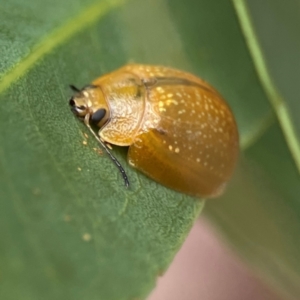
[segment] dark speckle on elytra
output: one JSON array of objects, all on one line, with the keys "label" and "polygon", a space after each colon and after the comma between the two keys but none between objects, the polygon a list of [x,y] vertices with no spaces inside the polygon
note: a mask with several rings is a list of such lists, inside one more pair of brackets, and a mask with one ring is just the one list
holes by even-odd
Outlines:
[{"label": "dark speckle on elytra", "polygon": [[168,132],[162,128],[157,128],[155,129],[159,134],[164,135]]}]

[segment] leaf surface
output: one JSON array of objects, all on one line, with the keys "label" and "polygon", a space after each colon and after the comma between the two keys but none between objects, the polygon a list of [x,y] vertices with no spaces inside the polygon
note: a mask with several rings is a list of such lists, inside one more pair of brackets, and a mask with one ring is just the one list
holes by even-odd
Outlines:
[{"label": "leaf surface", "polygon": [[[296,173],[293,160],[282,136],[269,99],[266,95],[245,40],[233,6],[230,2],[203,0],[199,1],[161,0],[148,1],[128,0],[95,1],[87,0],[65,1],[9,0],[1,5],[1,27],[0,50],[3,58],[0,63],[0,179],[0,298],[10,300],[21,299],[106,299],[140,299],[145,297],[155,285],[156,278],[164,272],[178,250],[203,206],[203,202],[180,194],[163,187],[128,166],[126,159],[127,149],[114,147],[113,152],[125,168],[131,183],[130,189],[126,191],[119,173],[108,158],[93,149],[99,147],[91,137],[85,138],[86,129],[72,116],[67,102],[71,94],[67,84],[83,86],[96,78],[129,62],[160,64],[190,71],[212,83],[227,99],[237,118],[243,148],[259,166],[263,167],[269,181],[275,182],[275,193],[286,209],[294,210],[296,216],[284,227],[280,224],[274,202],[266,201],[260,190],[255,190],[254,196],[260,195],[258,207],[253,207],[253,213],[259,212],[262,221],[266,216],[265,211],[272,215],[272,221],[262,234],[260,240],[256,239],[259,228],[253,229],[251,238],[244,238],[249,233],[241,228],[235,236],[230,229],[250,225],[253,219],[247,210],[238,209],[239,218],[234,218],[241,196],[241,187],[249,184],[248,169],[244,170],[238,181],[234,180],[227,195],[232,200],[212,201],[207,212],[223,226],[226,233],[235,241],[243,237],[244,244],[236,243],[240,250],[247,248],[250,242],[259,249],[264,237],[277,231],[276,238],[291,244],[298,231]],[[271,143],[273,138],[279,145],[275,150],[282,151],[287,159],[281,166],[292,177],[284,182],[272,164],[280,152],[274,152],[272,157],[265,153],[264,142]],[[290,251],[280,248],[275,254],[289,271],[299,272],[293,264],[296,245]],[[264,269],[269,279],[280,278],[282,269],[272,275],[273,264],[266,263]],[[289,230],[293,222],[293,236],[283,238],[283,230]],[[258,266],[255,255],[251,261]],[[248,257],[250,251],[240,251]]]}]

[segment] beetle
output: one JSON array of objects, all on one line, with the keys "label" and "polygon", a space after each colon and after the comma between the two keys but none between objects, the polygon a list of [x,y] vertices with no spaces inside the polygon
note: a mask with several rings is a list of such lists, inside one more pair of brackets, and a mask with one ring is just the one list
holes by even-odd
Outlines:
[{"label": "beetle", "polygon": [[189,73],[168,67],[136,64],[129,64],[117,70],[96,79],[91,84],[81,89],[71,86],[74,94],[69,103],[74,114],[82,120],[118,167],[122,174],[127,187],[129,183],[126,173],[120,164],[108,149],[107,145],[128,146],[128,161],[131,166],[139,170],[161,184],[175,190],[189,195],[208,198],[221,195],[234,170],[239,152],[239,139],[237,125],[232,112],[223,98],[213,87],[203,80]]}]

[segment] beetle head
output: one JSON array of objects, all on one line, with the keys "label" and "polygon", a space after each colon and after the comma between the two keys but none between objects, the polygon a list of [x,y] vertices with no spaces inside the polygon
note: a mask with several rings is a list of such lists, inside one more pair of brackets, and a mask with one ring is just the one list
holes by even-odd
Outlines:
[{"label": "beetle head", "polygon": [[84,88],[80,90],[74,86],[70,84],[70,88],[75,92],[73,97],[69,100],[69,104],[71,108],[71,110],[77,117],[81,119],[85,117],[89,112],[89,107],[91,107],[91,101],[89,101],[89,94],[88,89]]},{"label": "beetle head", "polygon": [[100,88],[97,86],[90,85],[85,87],[81,90],[72,85],[69,87],[74,91],[74,96],[69,100],[69,104],[71,108],[71,110],[80,120],[84,120],[84,118],[88,115],[89,120],[95,125],[101,126],[105,123],[108,118],[108,113],[107,115],[108,108],[106,102],[103,98],[103,94]]}]

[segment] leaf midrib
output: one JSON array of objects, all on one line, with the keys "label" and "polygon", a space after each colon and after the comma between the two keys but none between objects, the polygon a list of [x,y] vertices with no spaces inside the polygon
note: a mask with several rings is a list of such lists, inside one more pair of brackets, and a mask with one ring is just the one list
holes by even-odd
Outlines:
[{"label": "leaf midrib", "polygon": [[286,142],[299,173],[300,173],[300,142],[297,136],[295,127],[292,121],[292,118],[289,111],[287,102],[279,92],[273,81],[270,73],[268,69],[267,64],[251,19],[251,17],[245,0],[231,0],[236,11],[243,35],[245,36],[245,40],[252,58],[254,66],[261,84],[265,92],[266,96],[273,108],[283,132]]},{"label": "leaf midrib", "polygon": [[80,12],[78,15],[73,17],[65,23],[44,38],[35,46],[28,56],[24,57],[18,64],[3,75],[0,84],[0,94],[2,93],[21,77],[25,74],[39,61],[54,49],[71,38],[77,33],[92,25],[94,23],[98,21],[110,12],[128,2],[130,0],[111,0],[109,1],[96,2]]}]

